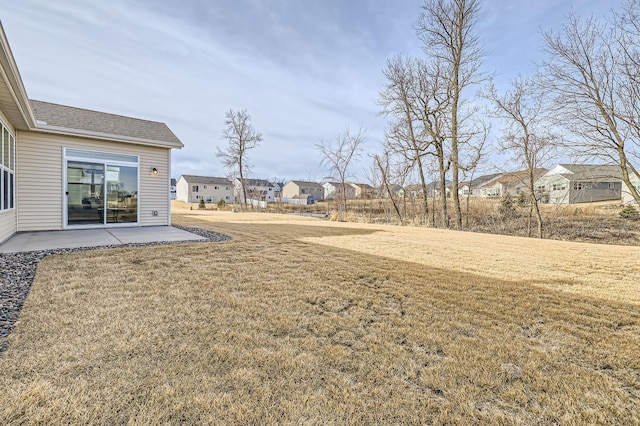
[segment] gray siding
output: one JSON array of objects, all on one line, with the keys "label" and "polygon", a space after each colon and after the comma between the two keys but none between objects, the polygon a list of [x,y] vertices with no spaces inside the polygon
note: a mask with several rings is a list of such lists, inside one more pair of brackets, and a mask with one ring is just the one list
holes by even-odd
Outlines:
[{"label": "gray siding", "polygon": [[[573,182],[569,189],[569,195],[570,203],[582,203],[613,200],[619,200],[621,197],[622,182]],[[573,186],[577,184],[582,184],[582,189],[577,189]]]}]

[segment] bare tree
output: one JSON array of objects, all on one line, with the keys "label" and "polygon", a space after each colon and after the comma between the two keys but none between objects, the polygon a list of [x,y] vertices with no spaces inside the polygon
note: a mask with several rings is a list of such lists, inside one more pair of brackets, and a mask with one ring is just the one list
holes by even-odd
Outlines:
[{"label": "bare tree", "polygon": [[[428,191],[425,172],[425,155],[434,156],[437,160],[441,190],[445,193],[446,175],[450,165],[446,143],[449,130],[449,114],[451,102],[449,95],[449,83],[443,70],[438,63],[428,64],[418,59],[396,57],[388,62],[384,72],[388,82],[380,97],[380,104],[383,108],[382,114],[392,119],[389,123],[386,133],[385,145],[387,150],[404,159],[406,163],[403,168],[414,168],[418,174],[423,194],[423,206],[424,218],[428,217],[429,206],[426,195]],[[449,227],[446,198],[442,198],[443,226]]]},{"label": "bare tree", "polygon": [[247,160],[248,151],[258,146],[262,139],[262,134],[256,131],[251,123],[251,118],[246,110],[236,111],[230,110],[225,113],[225,128],[222,134],[222,139],[228,140],[228,146],[224,149],[217,148],[217,155],[221,160],[223,165],[233,174],[237,173],[240,182],[241,192],[241,204],[245,211],[247,208],[247,192],[245,184],[245,177],[249,172],[251,167]]},{"label": "bare tree", "polygon": [[585,158],[598,158],[620,167],[620,176],[636,202],[640,203],[640,191],[631,184],[631,178],[639,173],[631,159],[640,160],[640,88],[638,79],[640,75],[640,52],[638,39],[640,24],[640,0],[629,0],[621,13],[614,14],[610,21],[599,21],[594,18],[582,19],[573,14],[568,17],[560,32],[544,32],[544,47],[549,58],[540,68],[545,75],[544,84],[554,91],[554,117],[573,137],[568,146],[579,156]]},{"label": "bare tree", "polygon": [[425,0],[420,17],[415,29],[423,44],[423,50],[431,62],[439,64],[442,77],[447,79],[448,95],[450,101],[448,138],[450,143],[450,157],[452,172],[452,191],[457,229],[462,228],[462,215],[458,190],[459,185],[461,136],[465,119],[469,119],[470,115],[461,114],[464,106],[464,89],[483,80],[480,68],[484,53],[481,48],[477,34],[474,32],[480,9],[480,0]]},{"label": "bare tree", "polygon": [[[429,99],[424,99],[427,95],[420,91],[421,86],[419,82],[420,70],[424,65],[420,60],[410,58],[404,59],[398,56],[388,61],[383,73],[387,79],[387,83],[380,95],[379,103],[382,108],[382,114],[391,119],[386,134],[386,148],[400,155],[408,162],[409,166],[415,165],[423,191],[426,193],[426,181],[422,164],[423,158],[427,153],[429,142],[425,139],[420,120],[421,114],[419,103],[426,104]],[[428,216],[428,202],[425,196],[424,201],[424,215]]]},{"label": "bare tree", "polygon": [[525,183],[528,189],[528,203],[529,207],[528,226],[528,237],[532,232],[532,214],[536,214],[538,237],[543,239],[543,220],[539,205],[540,195],[536,189],[534,183],[539,177],[539,168],[553,150],[556,138],[550,130],[551,126],[545,114],[545,92],[540,90],[533,79],[519,77],[511,82],[511,87],[504,95],[499,95],[492,84],[485,95],[495,106],[494,112],[505,124],[500,142],[502,149],[512,152],[514,161],[523,165],[527,171],[527,178]]},{"label": "bare tree", "polygon": [[[465,227],[469,227],[470,211],[470,199],[472,190],[471,185],[475,173],[482,161],[485,157],[488,137],[489,137],[491,127],[485,120],[477,120],[475,125],[471,132],[467,134],[467,140],[466,144],[467,148],[464,162],[465,166],[460,168],[463,175],[463,180],[469,178],[469,183],[465,201]],[[472,140],[475,140],[475,143],[468,143]]]},{"label": "bare tree", "polygon": [[377,166],[382,181],[381,196],[384,203],[384,194],[387,193],[391,201],[395,211],[401,223],[405,222],[398,206],[394,192],[392,189],[391,174],[391,167],[390,154],[386,150],[382,156],[375,155],[374,158],[375,165]]},{"label": "bare tree", "polygon": [[321,164],[328,168],[329,174],[328,178],[338,181],[340,185],[340,193],[335,195],[338,202],[338,208],[339,220],[344,221],[347,210],[347,182],[352,164],[352,161],[360,155],[361,146],[365,140],[365,132],[361,127],[356,133],[352,133],[347,126],[342,132],[337,134],[333,140],[329,141],[322,139],[316,145],[322,156]]}]

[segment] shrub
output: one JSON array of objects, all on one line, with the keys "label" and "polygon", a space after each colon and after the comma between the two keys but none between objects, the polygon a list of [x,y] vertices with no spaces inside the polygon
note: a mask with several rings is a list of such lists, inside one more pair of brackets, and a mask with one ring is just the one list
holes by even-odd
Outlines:
[{"label": "shrub", "polygon": [[527,196],[526,196],[524,192],[520,192],[517,198],[517,203],[518,207],[524,207],[528,206],[529,202],[529,200]]},{"label": "shrub", "polygon": [[516,203],[512,196],[508,193],[501,199],[498,211],[503,219],[512,218],[516,216]]},{"label": "shrub", "polygon": [[226,204],[225,200],[222,199],[217,202],[217,206],[219,209],[223,209],[226,205]]},{"label": "shrub", "polygon": [[636,208],[631,205],[626,205],[619,213],[619,214],[622,218],[636,220],[640,219],[640,213]]},{"label": "shrub", "polygon": [[199,202],[199,207],[197,208],[201,209],[205,209],[206,208],[204,199],[201,198]]}]

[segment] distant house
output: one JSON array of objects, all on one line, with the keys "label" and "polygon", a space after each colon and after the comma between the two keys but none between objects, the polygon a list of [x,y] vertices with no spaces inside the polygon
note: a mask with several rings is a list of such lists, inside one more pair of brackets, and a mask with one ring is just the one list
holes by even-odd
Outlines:
[{"label": "distant house", "polygon": [[385,185],[383,184],[378,188],[378,192],[381,198],[389,198],[390,194],[393,197],[403,197],[405,194],[405,190],[401,185],[397,184],[393,184]]},{"label": "distant house", "polygon": [[[276,186],[267,180],[259,179],[244,179],[244,183],[247,199],[251,200],[267,202],[274,202],[276,195]],[[244,196],[240,179],[236,178],[234,182],[234,197],[237,202],[242,203],[244,202]]]},{"label": "distant house", "polygon": [[175,200],[176,198],[176,187],[177,183],[176,179],[172,178],[171,177],[170,184],[170,198],[171,200]]},{"label": "distant house", "polygon": [[283,186],[284,188],[284,182],[272,182],[272,183],[274,187],[274,197],[275,201],[277,201],[281,200],[282,196]]},{"label": "distant house", "polygon": [[215,177],[188,175],[182,175],[178,180],[176,186],[176,199],[188,203],[199,203],[201,199],[206,203],[218,203],[221,199],[227,203],[233,202],[233,185],[228,179],[220,177]]},{"label": "distant house", "polygon": [[320,184],[315,182],[299,181],[291,180],[284,185],[283,192],[283,198],[296,198],[298,199],[304,197],[313,196],[316,201],[324,200],[324,187]]},{"label": "distant house", "polygon": [[[633,197],[631,192],[629,188],[623,182],[622,187],[622,201],[624,205],[631,204],[638,204]],[[631,183],[635,188],[636,192],[640,193],[640,176],[636,175],[630,177]]]},{"label": "distant house", "polygon": [[459,195],[464,197],[468,196],[473,196],[478,197],[482,195],[482,191],[478,190],[482,185],[499,177],[503,173],[496,173],[480,176],[469,181],[464,181],[459,183],[459,189],[458,191]]},{"label": "distant house", "polygon": [[405,193],[411,198],[422,198],[424,194],[423,188],[421,184],[413,184],[406,186],[404,189]]},{"label": "distant house", "polygon": [[[522,193],[528,193],[528,187],[529,171],[526,170],[512,172],[502,173],[482,183],[477,186],[477,195],[483,197],[491,198],[496,197],[503,197],[508,194],[512,196],[517,196]],[[538,178],[548,171],[543,168],[534,170],[534,177]]]},{"label": "distant house", "polygon": [[[439,181],[434,181],[426,184],[427,192],[427,197],[441,197],[441,185]],[[451,181],[447,180],[445,182],[445,186],[446,198],[450,197],[451,188]]]},{"label": "distant house", "polygon": [[[324,199],[334,199],[342,196],[341,195],[343,190],[341,182],[327,182],[322,185],[324,189]],[[350,183],[344,183],[344,189],[347,199],[352,199],[356,198],[356,190]]]},{"label": "distant house", "polygon": [[365,199],[374,198],[376,190],[371,185],[364,183],[351,183],[351,185],[355,190],[355,198],[361,199]]},{"label": "distant house", "polygon": [[537,191],[542,195],[545,202],[560,204],[569,204],[613,200],[620,200],[622,195],[621,171],[618,166],[584,164],[559,164],[539,178],[535,183]]}]

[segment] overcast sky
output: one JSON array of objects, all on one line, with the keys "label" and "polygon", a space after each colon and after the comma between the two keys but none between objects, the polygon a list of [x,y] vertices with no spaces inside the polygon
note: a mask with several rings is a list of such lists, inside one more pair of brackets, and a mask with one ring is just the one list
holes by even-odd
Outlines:
[{"label": "overcast sky", "polygon": [[[0,16],[29,97],[33,99],[165,122],[186,146],[172,153],[172,175],[191,174],[226,176],[214,152],[226,143],[221,138],[226,110],[247,109],[257,130],[263,134],[264,142],[250,154],[254,178],[321,179],[325,176],[315,144],[322,138],[330,139],[347,126],[367,129],[365,152],[379,152],[385,125],[376,103],[384,81],[382,73],[386,60],[396,54],[422,54],[412,27],[420,11],[420,0],[0,0]],[[584,16],[603,16],[613,7],[619,7],[621,0],[484,0],[478,26],[481,43],[488,53],[484,66],[487,71],[496,73],[496,84],[499,89],[517,75],[531,73],[533,60],[540,60],[540,30],[558,29],[571,8]],[[364,168],[369,164],[365,154],[361,163],[354,168],[355,179],[365,179]]]}]

